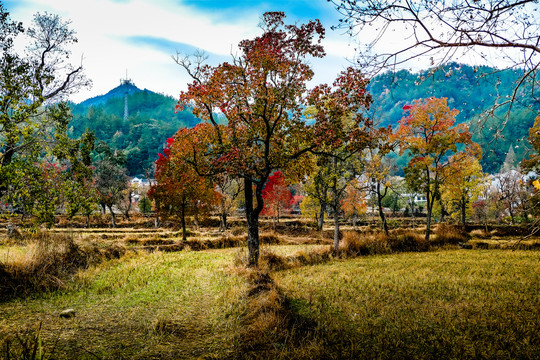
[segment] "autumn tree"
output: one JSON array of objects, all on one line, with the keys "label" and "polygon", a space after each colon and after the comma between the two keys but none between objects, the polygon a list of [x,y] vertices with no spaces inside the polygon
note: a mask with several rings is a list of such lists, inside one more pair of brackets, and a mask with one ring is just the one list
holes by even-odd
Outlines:
[{"label": "autumn tree", "polygon": [[224,173],[219,173],[212,177],[212,180],[215,182],[217,195],[218,195],[218,205],[220,214],[221,222],[221,227],[222,231],[226,231],[227,227],[227,219],[229,214],[235,206],[235,202],[243,190],[241,184],[238,180],[231,177]]},{"label": "autumn tree", "polygon": [[168,138],[164,154],[160,154],[156,164],[155,179],[156,183],[152,185],[148,193],[149,197],[155,201],[157,212],[163,216],[177,216],[180,220],[182,228],[182,236],[183,240],[187,240],[186,216],[197,215],[202,212],[207,211],[212,207],[216,198],[216,193],[214,189],[214,185],[208,177],[199,176],[191,165],[186,160],[185,154],[188,150],[190,144],[186,142],[187,137],[183,136],[183,132],[189,132],[191,129],[181,129],[174,138]]},{"label": "autumn tree", "polygon": [[345,195],[341,201],[341,207],[345,215],[352,218],[353,227],[356,227],[357,222],[360,215],[366,214],[368,208],[366,198],[366,193],[363,189],[362,184],[357,179],[353,179],[352,181],[347,184],[345,191]]},{"label": "autumn tree", "polygon": [[[317,221],[317,227],[319,231],[323,232],[325,215],[330,201],[330,197],[329,193],[330,183],[328,180],[330,177],[330,170],[329,157],[320,155],[312,158],[311,172],[309,174],[303,181],[302,188],[308,195],[302,204],[303,212],[313,214]],[[315,212],[314,207],[318,207],[318,211]]]},{"label": "autumn tree", "polygon": [[261,213],[263,215],[274,217],[279,224],[280,214],[290,209],[293,198],[292,194],[289,188],[290,185],[281,171],[275,171],[269,178],[262,191],[262,195],[264,202],[264,207]]},{"label": "autumn tree", "polygon": [[391,139],[392,129],[390,126],[387,128],[382,128],[372,131],[371,140],[365,152],[365,164],[364,175],[367,179],[367,189],[375,198],[383,229],[387,236],[389,233],[388,224],[383,209],[383,202],[391,190],[392,186],[391,175],[394,165],[388,157],[389,153],[394,150],[395,144]]},{"label": "autumn tree", "polygon": [[318,86],[311,91],[308,98],[308,102],[310,106],[307,116],[314,119],[317,126],[315,132],[321,146],[313,152],[318,158],[318,164],[322,175],[321,180],[327,188],[330,196],[329,206],[331,207],[334,219],[334,251],[338,252],[340,235],[339,224],[339,218],[341,211],[341,202],[345,195],[348,184],[358,176],[363,166],[361,159],[363,151],[372,140],[373,136],[372,122],[365,114],[371,103],[371,98],[366,89],[368,81],[359,70],[349,67],[338,75],[332,86],[325,84]]},{"label": "autumn tree", "polygon": [[[324,29],[318,20],[299,25],[286,25],[284,21],[285,15],[281,12],[264,13],[261,24],[263,35],[239,43],[240,53],[230,61],[215,67],[203,64],[202,58],[196,58],[194,62],[188,57],[176,57],[177,63],[182,66],[194,80],[180,96],[178,108],[182,109],[188,105],[193,109],[193,113],[211,126],[211,140],[204,152],[191,158],[194,163],[212,163],[209,175],[221,172],[244,181],[245,212],[248,228],[249,265],[254,266],[258,265],[259,249],[259,216],[264,207],[262,191],[270,175],[277,170],[284,171],[300,157],[316,146],[310,138],[311,134],[310,126],[302,120],[303,95],[306,91],[306,83],[313,77],[313,72],[305,60],[309,57],[324,57],[324,51],[320,42],[324,35]],[[221,125],[217,115],[218,111],[225,119],[225,125]]]},{"label": "autumn tree", "polygon": [[431,230],[431,221],[434,202],[440,198],[441,186],[444,169],[452,164],[448,156],[459,151],[472,152],[478,151],[478,146],[471,141],[471,135],[466,124],[455,125],[455,117],[459,111],[448,108],[446,98],[431,98],[415,101],[413,105],[408,105],[403,108],[409,114],[401,119],[394,137],[399,142],[401,155],[407,150],[412,157],[405,169],[406,179],[412,189],[423,192],[426,197],[427,224],[425,238],[429,241]]},{"label": "autumn tree", "polygon": [[540,174],[540,112],[534,122],[533,126],[529,130],[529,134],[528,141],[531,146],[533,151],[530,152],[526,159],[521,162],[521,166],[524,171],[534,171],[537,175]]},{"label": "autumn tree", "polygon": [[444,180],[442,184],[441,195],[441,201],[446,204],[445,208],[449,211],[450,215],[453,215],[459,218],[463,227],[466,225],[466,219],[469,213],[472,213],[472,205],[478,200],[482,193],[486,179],[479,161],[480,153],[473,155],[465,153],[460,153],[449,158],[449,166],[444,168],[442,176]]}]

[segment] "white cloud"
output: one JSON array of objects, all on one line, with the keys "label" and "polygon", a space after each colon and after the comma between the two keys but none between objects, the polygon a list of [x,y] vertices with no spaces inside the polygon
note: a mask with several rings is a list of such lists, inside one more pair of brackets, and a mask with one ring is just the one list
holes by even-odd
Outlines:
[{"label": "white cloud", "polygon": [[[73,49],[72,61],[77,63],[82,57],[87,76],[93,81],[93,89],[82,91],[71,98],[77,102],[106,92],[117,85],[127,70],[129,76],[139,87],[176,96],[186,85],[189,80],[181,68],[174,63],[171,58],[176,49],[171,47],[170,51],[128,41],[129,38],[138,36],[155,38],[194,46],[220,56],[228,56],[242,39],[251,38],[260,32],[258,26],[260,15],[253,10],[246,10],[238,13],[236,17],[202,11],[190,6],[183,6],[173,0],[134,0],[130,1],[90,0],[83,1],[63,0],[28,0],[21,6],[16,7],[12,13],[12,19],[23,21],[28,26],[33,13],[46,11],[57,14],[72,21],[72,28],[77,31],[79,42]],[[353,47],[348,45],[348,37],[339,35],[328,30],[324,44],[329,56],[324,60],[315,59],[311,60],[316,72],[315,82],[330,82],[348,64],[344,57],[352,57],[355,53]]]}]

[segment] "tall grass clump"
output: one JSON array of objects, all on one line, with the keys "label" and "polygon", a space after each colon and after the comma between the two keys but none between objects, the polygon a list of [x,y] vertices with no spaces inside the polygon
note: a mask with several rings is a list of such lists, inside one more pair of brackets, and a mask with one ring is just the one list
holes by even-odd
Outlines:
[{"label": "tall grass clump", "polygon": [[454,245],[465,242],[471,238],[471,237],[463,228],[445,223],[439,223],[435,230],[435,236],[433,241],[433,245],[441,245],[452,244]]},{"label": "tall grass clump", "polygon": [[392,252],[422,252],[430,250],[430,243],[425,240],[424,236],[415,232],[408,230],[398,230],[389,234],[386,238],[388,245]]},{"label": "tall grass clump", "polygon": [[426,242],[423,236],[414,232],[406,230],[399,230],[391,232],[388,236],[382,233],[373,233],[365,234],[360,232],[354,231],[345,232],[340,247],[340,255],[350,257],[385,254],[403,252],[420,252],[429,250],[430,244]]},{"label": "tall grass clump", "polygon": [[340,251],[345,255],[354,257],[357,256],[361,256],[381,254],[386,254],[392,251],[391,250],[387,241],[383,235],[372,235],[374,234],[367,235],[354,231],[344,233],[342,241],[340,245]]},{"label": "tall grass clump", "polygon": [[57,233],[46,231],[41,231],[34,234],[28,235],[26,241],[28,249],[25,255],[13,261],[7,261],[0,265],[0,300],[15,296],[26,296],[34,292],[55,290],[63,287],[79,269],[85,269],[106,259],[119,258],[125,253],[125,248],[117,245],[101,249],[95,246],[82,247],[75,243],[72,233]]}]

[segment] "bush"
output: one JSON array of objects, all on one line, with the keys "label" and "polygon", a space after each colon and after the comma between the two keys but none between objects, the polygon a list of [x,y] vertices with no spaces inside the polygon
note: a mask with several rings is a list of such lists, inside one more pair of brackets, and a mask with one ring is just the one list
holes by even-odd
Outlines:
[{"label": "bush", "polygon": [[385,254],[390,252],[388,245],[387,240],[384,236],[366,235],[356,232],[344,232],[343,239],[340,245],[340,251],[346,255],[351,256],[357,256],[381,254]]}]

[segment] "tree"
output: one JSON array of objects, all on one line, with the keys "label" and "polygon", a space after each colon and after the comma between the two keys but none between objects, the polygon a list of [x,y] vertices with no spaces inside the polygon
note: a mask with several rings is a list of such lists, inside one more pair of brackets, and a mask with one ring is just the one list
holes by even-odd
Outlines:
[{"label": "tree", "polygon": [[[479,156],[473,156],[462,152],[461,154],[455,155],[449,159],[449,165],[443,171],[444,182],[442,183],[441,198],[441,203],[446,204],[445,208],[453,215],[460,218],[462,226],[465,227],[467,215],[472,212],[472,206],[479,198],[483,190],[483,185],[485,182],[485,174],[483,174],[479,160]],[[478,209],[481,204],[477,204]]]},{"label": "tree", "polygon": [[440,197],[440,188],[444,169],[452,164],[447,156],[452,152],[457,153],[458,145],[467,147],[462,151],[474,153],[479,151],[479,147],[471,142],[471,135],[468,130],[467,125],[461,124],[454,126],[457,110],[452,110],[448,107],[446,98],[431,98],[423,100],[418,100],[412,105],[405,106],[403,110],[409,113],[399,123],[399,128],[393,137],[399,142],[401,155],[407,150],[412,157],[405,169],[406,180],[413,190],[423,192],[426,197],[427,223],[425,239],[429,240],[431,229],[431,219],[434,202]]},{"label": "tree", "polygon": [[[248,227],[249,264],[256,267],[259,256],[259,216],[264,207],[262,191],[270,175],[276,170],[286,171],[296,160],[316,146],[310,139],[310,126],[303,121],[301,113],[306,84],[313,76],[313,72],[306,62],[307,56],[321,57],[325,54],[320,42],[324,35],[324,29],[318,20],[299,25],[284,25],[285,14],[281,12],[264,13],[261,25],[264,34],[253,39],[239,42],[240,54],[232,59],[232,63],[224,63],[216,67],[203,64],[204,57],[196,57],[194,64],[189,57],[175,59],[194,80],[180,96],[178,109],[184,109],[188,104],[192,107],[194,115],[204,120],[210,127],[211,135],[205,151],[194,155],[190,160],[198,173],[203,174],[201,163],[213,165],[205,175],[224,173],[234,178],[242,179],[244,183],[245,211]],[[221,125],[217,115],[218,110],[225,119],[225,125]]]},{"label": "tree", "polygon": [[497,208],[508,215],[512,224],[515,224],[515,218],[518,213],[519,209],[525,206],[526,198],[529,196],[524,196],[526,193],[525,185],[523,180],[523,176],[518,169],[512,169],[507,172],[494,175],[494,180],[492,186],[492,195],[495,199]]},{"label": "tree", "polygon": [[379,214],[385,235],[389,234],[388,224],[383,209],[383,202],[392,187],[390,172],[394,166],[387,156],[394,149],[395,145],[391,139],[392,131],[390,125],[388,128],[380,128],[377,132],[373,132],[372,139],[367,150],[367,156],[364,174],[368,180],[367,190],[374,195],[377,205]]},{"label": "tree", "polygon": [[[374,74],[386,69],[402,68],[422,58],[429,60],[435,71],[447,63],[462,58],[472,58],[479,62],[491,62],[508,69],[521,69],[521,74],[509,96],[497,96],[493,105],[487,112],[487,116],[480,117],[475,131],[482,132],[484,128],[493,129],[494,136],[490,137],[488,145],[502,137],[503,133],[509,122],[513,105],[520,102],[524,97],[530,96],[537,107],[540,102],[535,90],[538,85],[537,75],[540,64],[540,19],[537,0],[446,0],[442,1],[422,0],[329,0],[341,15],[339,27],[344,28],[361,42],[365,39],[374,39],[359,45],[358,63],[367,73]],[[495,117],[497,109],[504,109],[505,115],[493,126],[487,126],[488,119]],[[495,89],[500,82],[500,71],[496,69],[493,73],[496,80]],[[448,77],[452,76],[451,68],[443,74]],[[401,41],[393,41],[398,33]],[[485,75],[478,75],[478,79]]]},{"label": "tree", "polygon": [[327,156],[316,156],[313,160],[311,172],[303,182],[303,189],[308,195],[303,203],[302,210],[302,214],[314,213],[314,206],[318,207],[318,211],[314,216],[317,220],[317,229],[323,233],[324,221],[325,215],[330,201],[329,194],[330,182],[326,180],[329,178],[329,170],[330,170]]},{"label": "tree", "polygon": [[221,216],[221,225],[222,231],[226,231],[227,227],[227,219],[228,215],[235,205],[236,200],[243,191],[241,184],[235,179],[224,174],[218,174],[211,178],[215,181],[216,189],[219,199],[219,208]]},{"label": "tree", "polygon": [[307,219],[314,219],[317,225],[317,229],[322,231],[319,225],[320,205],[317,199],[307,194],[301,201],[300,206],[301,214]]},{"label": "tree", "polygon": [[100,203],[104,210],[108,208],[112,218],[112,226],[116,228],[116,217],[113,208],[123,197],[123,193],[128,186],[128,179],[125,166],[126,158],[123,152],[111,149],[108,145],[103,142],[99,142],[96,150],[100,155],[100,159],[96,162],[95,177],[95,186],[98,193]]},{"label": "tree", "polygon": [[528,141],[532,148],[533,152],[530,153],[526,159],[521,162],[521,167],[526,171],[533,171],[537,174],[540,174],[540,112],[534,122],[533,126],[529,130],[529,134]]},{"label": "tree", "polygon": [[[359,70],[350,67],[339,74],[332,87],[326,84],[314,88],[309,94],[308,101],[311,107],[307,113],[308,117],[315,119],[317,126],[316,133],[321,145],[315,152],[318,157],[318,163],[320,167],[321,182],[328,191],[331,198],[329,204],[332,209],[334,220],[334,252],[338,253],[340,236],[339,223],[339,218],[341,211],[341,204],[348,184],[358,176],[363,165],[361,161],[362,152],[374,138],[371,120],[367,118],[366,114],[371,102],[371,98],[366,89],[368,81]],[[318,199],[322,204],[322,198]]]},{"label": "tree", "polygon": [[14,207],[16,211],[22,214],[23,219],[28,216],[34,218],[33,226],[37,226],[41,224],[46,224],[48,228],[54,224],[54,216],[57,209],[61,206],[62,200],[62,170],[56,163],[44,162],[34,163],[17,159],[13,161],[17,168],[10,176],[10,186],[6,189],[7,201]]},{"label": "tree", "polygon": [[359,215],[363,215],[367,213],[367,208],[366,195],[362,188],[360,183],[356,178],[347,185],[344,198],[341,201],[341,206],[346,216],[352,217],[353,227],[356,227],[356,223]]},{"label": "tree", "polygon": [[[539,65],[540,41],[537,0],[468,0],[450,1],[413,0],[364,0],[360,1],[340,0],[330,0],[342,16],[340,23],[353,35],[375,31],[372,42],[361,48],[359,55],[364,63],[377,70],[401,65],[421,56],[429,56],[433,64],[442,64],[469,52],[474,52],[481,58],[487,58],[486,50],[492,49],[497,50],[496,56],[507,63],[509,68],[521,66],[524,70],[523,78],[517,83],[518,88],[528,80],[535,81],[536,71]],[[389,36],[394,37],[397,30],[404,41],[394,42],[394,47],[375,54],[371,53],[378,43],[383,43]],[[515,100],[516,91],[509,101]]]},{"label": "tree", "polygon": [[516,156],[512,145],[510,145],[504,162],[501,168],[501,172],[505,172],[516,168]]},{"label": "tree", "polygon": [[[89,84],[82,72],[82,66],[74,67],[67,62],[70,53],[67,47],[77,41],[74,31],[69,28],[69,22],[62,21],[57,15],[45,14],[35,14],[32,27],[26,29],[19,23],[11,21],[9,15],[0,2],[0,38],[2,46],[2,53],[0,61],[0,146],[1,150],[0,161],[0,195],[4,194],[10,182],[8,167],[18,155],[40,150],[47,145],[44,138],[50,129],[69,119],[68,106],[58,106],[58,102],[65,100],[68,95]],[[28,45],[24,55],[17,54],[13,43],[26,32]],[[47,108],[56,108],[54,116],[50,116]]]},{"label": "tree", "polygon": [[276,171],[271,175],[262,191],[262,195],[264,202],[264,208],[260,214],[274,217],[279,224],[279,216],[285,211],[290,209],[293,198],[291,191],[289,189],[290,184],[287,181],[281,171]]},{"label": "tree", "polygon": [[148,193],[149,197],[155,201],[156,209],[161,215],[178,216],[181,222],[183,240],[187,240],[186,216],[192,215],[196,215],[204,211],[208,211],[215,201],[217,195],[214,189],[214,185],[208,177],[199,176],[191,165],[185,161],[185,154],[190,144],[185,142],[188,138],[182,135],[192,129],[181,129],[174,138],[169,138],[164,153],[159,155],[156,165],[155,177],[156,183],[152,185]]}]

